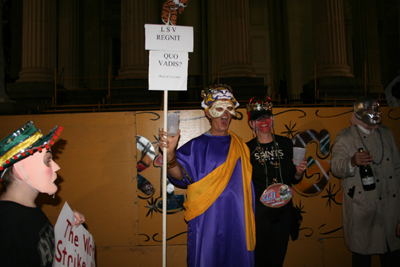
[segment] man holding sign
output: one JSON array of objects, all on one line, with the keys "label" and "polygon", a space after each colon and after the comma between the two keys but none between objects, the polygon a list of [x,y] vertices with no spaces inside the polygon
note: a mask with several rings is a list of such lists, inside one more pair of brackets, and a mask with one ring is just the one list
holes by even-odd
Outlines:
[{"label": "man holding sign", "polygon": [[169,177],[178,184],[187,186],[187,200],[184,204],[185,208],[185,219],[188,223],[187,250],[187,262],[189,267],[211,266],[254,266],[255,228],[253,209],[254,205],[253,190],[251,180],[252,172],[249,149],[242,139],[229,130],[230,121],[236,116],[235,108],[240,105],[233,95],[230,87],[225,84],[211,87],[203,93],[202,107],[205,109],[205,113],[211,124],[211,129],[205,133],[191,140],[175,151],[178,142],[180,129],[175,137],[167,136],[167,132],[161,131],[159,145],[161,149],[167,147],[167,170]]},{"label": "man holding sign", "polygon": [[[2,267],[28,266],[33,267],[52,266],[55,252],[54,235],[54,228],[44,213],[35,203],[38,193],[56,194],[58,188],[54,183],[57,177],[56,172],[61,168],[53,161],[50,147],[61,133],[62,127],[56,126],[46,137],[30,121],[5,138],[0,143],[0,165],[1,177],[6,189],[0,197],[0,261]],[[85,221],[84,215],[74,211],[75,221],[73,226],[77,227]]]}]

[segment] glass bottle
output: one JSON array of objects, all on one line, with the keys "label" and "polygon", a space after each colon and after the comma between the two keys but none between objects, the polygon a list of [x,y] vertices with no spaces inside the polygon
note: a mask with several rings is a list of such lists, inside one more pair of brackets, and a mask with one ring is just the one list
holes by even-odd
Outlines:
[{"label": "glass bottle", "polygon": [[[374,180],[372,169],[370,164],[366,164],[368,165],[363,165],[359,167],[360,175],[363,187],[365,191],[369,191],[374,190],[376,186],[375,183],[375,178]],[[359,148],[358,152],[363,152],[363,148]]]}]

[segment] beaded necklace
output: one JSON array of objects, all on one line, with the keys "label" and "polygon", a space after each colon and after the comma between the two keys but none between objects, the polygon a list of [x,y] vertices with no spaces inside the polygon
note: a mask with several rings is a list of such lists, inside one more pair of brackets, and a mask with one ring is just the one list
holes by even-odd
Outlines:
[{"label": "beaded necklace", "polygon": [[[373,160],[373,164],[378,165],[380,165],[382,163],[384,156],[384,148],[383,139],[381,134],[378,128],[376,129],[379,134],[381,142],[382,150],[382,155],[380,161],[378,163]],[[355,125],[356,130],[366,151],[369,151],[363,140],[363,139],[358,129],[358,127],[359,126]]]},{"label": "beaded necklace", "polygon": [[[259,153],[262,160],[263,161],[259,162],[264,168],[264,172],[266,176],[266,189],[269,185],[268,184],[268,172],[266,162],[265,154],[262,152],[260,143],[258,139],[258,137],[256,137],[257,143],[257,150]],[[273,143],[276,151],[276,158],[278,158],[278,162],[277,163],[275,159],[275,169],[277,169],[279,168],[280,179],[282,184],[283,184],[281,169],[280,158],[278,154],[278,149],[277,145],[278,145],[275,140],[274,134],[272,134],[273,139]],[[273,179],[272,183],[278,183],[277,177]],[[276,176],[278,176],[278,174],[276,171]]]}]

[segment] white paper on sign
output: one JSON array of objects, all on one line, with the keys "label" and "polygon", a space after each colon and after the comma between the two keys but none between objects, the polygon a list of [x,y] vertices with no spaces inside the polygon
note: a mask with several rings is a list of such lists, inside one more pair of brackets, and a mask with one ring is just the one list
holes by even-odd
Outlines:
[{"label": "white paper on sign", "polygon": [[149,51],[149,90],[158,90],[181,91],[186,91],[187,89],[188,56],[188,52],[155,51]]},{"label": "white paper on sign", "polygon": [[180,26],[170,25],[160,24],[162,25],[154,24],[145,24],[145,50],[168,51],[193,52],[193,27],[187,26]]},{"label": "white paper on sign", "polygon": [[95,244],[92,235],[81,225],[77,227],[73,225],[75,218],[72,211],[67,202],[66,201],[54,227],[55,235],[55,257],[53,261],[53,267],[72,266],[80,266],[95,267]]}]

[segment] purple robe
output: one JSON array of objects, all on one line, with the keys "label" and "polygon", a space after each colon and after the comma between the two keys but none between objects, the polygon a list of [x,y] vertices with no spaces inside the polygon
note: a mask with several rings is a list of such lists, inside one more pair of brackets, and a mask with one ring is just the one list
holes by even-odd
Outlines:
[{"label": "purple robe", "polygon": [[[254,256],[253,251],[247,251],[244,212],[243,187],[241,159],[239,157],[227,187],[207,211],[188,222],[187,245],[187,262],[189,267],[236,266],[246,267],[247,266],[254,266]],[[231,140],[231,136],[212,136],[204,134],[193,139],[178,149],[176,153],[178,161],[187,172],[193,182],[199,181],[223,163],[225,162],[229,149]],[[177,184],[182,185],[186,185],[191,183],[185,176],[182,181],[172,180]],[[252,204],[254,209],[254,196]],[[254,191],[252,187],[252,194],[254,195]]]}]

